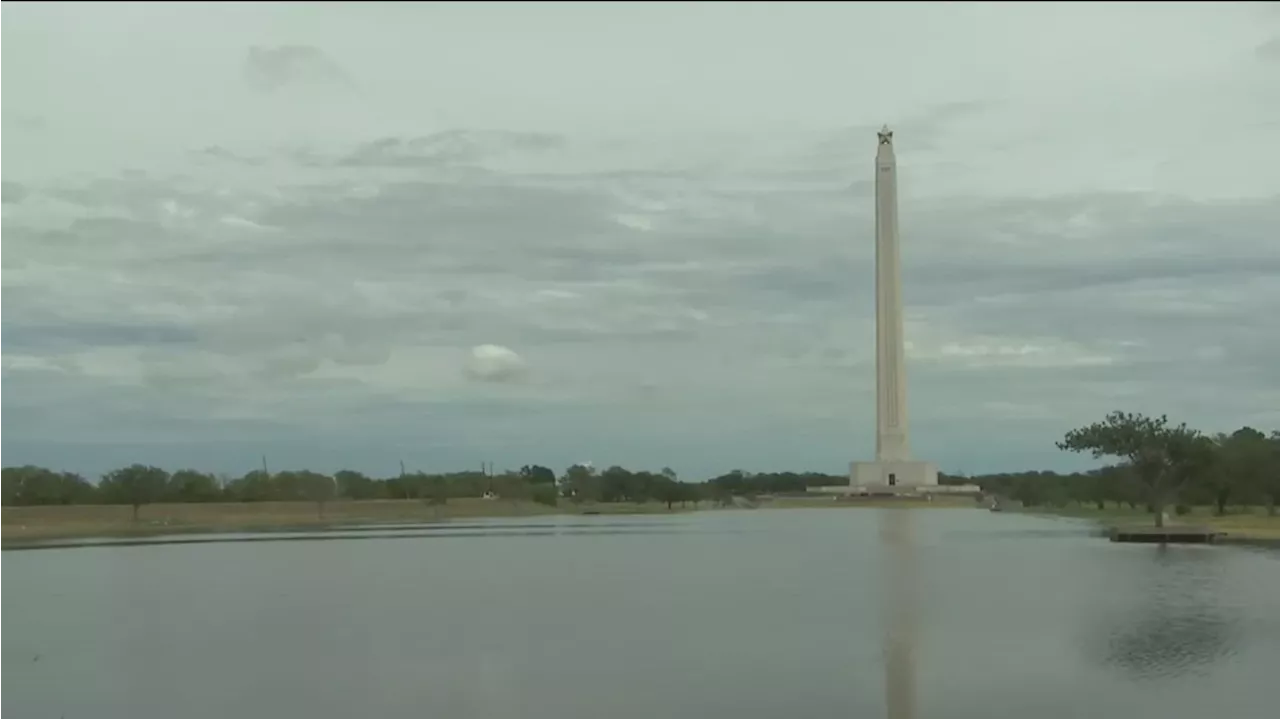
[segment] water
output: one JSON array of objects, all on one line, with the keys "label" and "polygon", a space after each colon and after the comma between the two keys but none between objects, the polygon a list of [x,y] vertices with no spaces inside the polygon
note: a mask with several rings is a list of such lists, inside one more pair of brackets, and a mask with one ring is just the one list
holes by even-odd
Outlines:
[{"label": "water", "polygon": [[1235,548],[1112,545],[1072,521],[953,509],[923,511],[808,509],[715,512],[654,518],[574,517],[467,523],[455,530],[352,532],[343,541],[283,541],[57,549],[3,553],[3,711],[16,716],[109,719],[264,717],[506,718],[815,717],[973,718],[1007,717],[1246,718],[1271,716],[1275,669],[1280,663],[1280,555]]}]

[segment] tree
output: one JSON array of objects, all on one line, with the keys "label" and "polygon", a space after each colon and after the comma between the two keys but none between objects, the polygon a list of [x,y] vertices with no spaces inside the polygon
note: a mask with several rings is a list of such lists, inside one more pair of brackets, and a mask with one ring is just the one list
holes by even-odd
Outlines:
[{"label": "tree", "polygon": [[706,485],[698,483],[676,482],[680,496],[680,501],[683,507],[688,502],[692,502],[696,510],[699,503],[704,497]]},{"label": "tree", "polygon": [[334,479],[328,476],[308,470],[290,473],[296,480],[302,495],[307,499],[317,504],[317,514],[320,519],[324,518],[325,504],[336,496],[336,483]]},{"label": "tree", "polygon": [[529,483],[522,473],[508,471],[500,475],[491,477],[491,485],[494,491],[503,499],[509,501],[514,508],[522,501],[527,501],[533,497],[533,485]]},{"label": "tree", "polygon": [[424,493],[428,505],[436,508],[437,515],[441,512],[443,507],[447,504],[450,493],[449,483],[445,477],[437,475],[435,476],[424,477]]},{"label": "tree", "polygon": [[1261,479],[1259,490],[1265,499],[1269,515],[1275,516],[1277,512],[1277,506],[1280,502],[1280,431],[1273,431],[1268,441],[1270,448],[1269,457],[1266,468]]},{"label": "tree", "polygon": [[4,468],[2,474],[3,492],[3,505],[58,505],[85,504],[94,501],[97,495],[97,489],[81,476],[71,472],[55,472],[43,467],[28,466]]},{"label": "tree", "polygon": [[276,501],[305,501],[311,499],[312,484],[315,473],[308,470],[284,470],[271,476],[269,482],[269,498]]},{"label": "tree", "polygon": [[23,488],[27,473],[31,470],[39,468],[27,466],[21,467],[5,467],[0,473],[0,495],[2,495],[2,505],[7,506],[14,506],[22,504],[23,494]]},{"label": "tree", "polygon": [[165,470],[152,466],[134,464],[128,467],[112,471],[103,477],[100,487],[103,497],[109,502],[131,505],[134,521],[138,519],[139,510],[142,505],[153,503],[163,496],[169,481],[169,475]]},{"label": "tree", "polygon": [[591,501],[599,501],[601,492],[601,483],[593,468],[578,464],[570,467],[566,470],[561,480],[563,496],[569,498],[576,503]]},{"label": "tree", "polygon": [[1127,461],[1142,486],[1154,514],[1156,527],[1163,527],[1164,508],[1176,495],[1181,486],[1204,467],[1211,456],[1211,446],[1201,434],[1183,424],[1171,427],[1166,416],[1154,417],[1117,411],[1109,414],[1101,421],[1067,432],[1062,441],[1055,443],[1060,450],[1076,452],[1089,452],[1096,458],[1107,456],[1117,457]]},{"label": "tree", "polygon": [[1183,489],[1205,483],[1213,475],[1220,458],[1217,448],[1212,439],[1197,432],[1191,434],[1175,435],[1169,446],[1169,453],[1174,490],[1171,499],[1178,501],[1179,513],[1186,511],[1184,502],[1180,501]]},{"label": "tree", "polygon": [[1226,514],[1226,506],[1233,499],[1240,500],[1256,494],[1261,488],[1269,462],[1270,448],[1265,435],[1249,427],[1243,427],[1230,435],[1219,434],[1214,438],[1215,460],[1197,487],[1199,498],[1214,505],[1217,515]]},{"label": "tree", "polygon": [[425,489],[424,476],[419,471],[411,474],[405,474],[385,480],[386,489],[389,496],[396,499],[414,499],[423,498]]},{"label": "tree", "polygon": [[[731,496],[744,494],[755,490],[753,479],[745,471],[736,469],[707,481],[716,489],[716,496],[720,500],[726,495]],[[727,503],[721,500],[721,504]]]},{"label": "tree", "polygon": [[213,475],[200,472],[190,469],[176,471],[169,479],[166,495],[169,501],[180,502],[212,502],[221,499],[222,492],[217,480]]},{"label": "tree", "polygon": [[635,475],[627,469],[614,465],[601,472],[598,479],[600,488],[599,500],[605,502],[635,501],[635,494],[639,493]]},{"label": "tree", "polygon": [[555,484],[557,480],[555,473],[549,468],[538,465],[526,465],[520,469],[520,475],[524,478],[526,482],[532,485]]},{"label": "tree", "polygon": [[554,507],[558,505],[558,494],[554,486],[545,484],[532,485],[532,489],[531,498],[533,502],[544,505]]},{"label": "tree", "polygon": [[267,501],[273,498],[273,488],[271,479],[263,470],[252,470],[241,477],[228,483],[225,489],[225,494],[234,501],[248,502]]},{"label": "tree", "polygon": [[372,499],[377,496],[378,487],[375,481],[359,472],[351,470],[341,470],[335,474],[334,478],[337,485],[337,491],[339,496],[354,500],[363,500]]},{"label": "tree", "polygon": [[685,485],[664,474],[658,476],[657,480],[651,487],[652,495],[660,501],[664,502],[669,510],[673,508],[675,502],[683,502],[687,500],[688,494],[685,490]]}]

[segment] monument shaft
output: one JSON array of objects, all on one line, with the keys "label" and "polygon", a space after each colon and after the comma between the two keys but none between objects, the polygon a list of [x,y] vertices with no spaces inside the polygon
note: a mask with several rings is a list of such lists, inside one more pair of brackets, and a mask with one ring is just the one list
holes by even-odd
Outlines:
[{"label": "monument shaft", "polygon": [[871,462],[852,462],[850,468],[850,492],[921,492],[937,485],[937,468],[930,462],[911,460],[907,412],[904,327],[897,189],[897,171],[892,132],[886,127],[879,132],[875,166],[876,343],[876,459]]},{"label": "monument shaft", "polygon": [[907,461],[910,457],[906,401],[905,354],[897,192],[897,172],[892,133],[886,128],[880,132],[875,164],[876,330],[877,429],[876,460],[882,462]]}]

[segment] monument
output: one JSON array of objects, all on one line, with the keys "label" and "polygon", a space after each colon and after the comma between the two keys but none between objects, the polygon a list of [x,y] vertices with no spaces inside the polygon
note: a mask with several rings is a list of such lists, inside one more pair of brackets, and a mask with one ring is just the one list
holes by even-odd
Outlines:
[{"label": "monument", "polygon": [[931,463],[911,459],[906,399],[906,377],[897,193],[897,171],[892,132],[886,125],[879,131],[875,167],[876,403],[876,461],[851,463],[850,491],[908,493],[937,486],[937,467]]}]

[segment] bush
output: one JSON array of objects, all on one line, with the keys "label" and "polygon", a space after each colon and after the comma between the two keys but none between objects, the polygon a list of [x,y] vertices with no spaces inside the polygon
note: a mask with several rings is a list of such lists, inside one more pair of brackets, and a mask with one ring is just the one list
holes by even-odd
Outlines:
[{"label": "bush", "polygon": [[1191,508],[1189,506],[1182,504],[1177,504],[1175,507],[1175,514],[1179,516],[1183,516],[1188,514],[1191,512]]},{"label": "bush", "polygon": [[537,503],[552,507],[557,506],[557,493],[555,487],[550,485],[536,485],[532,491],[532,500]]}]

